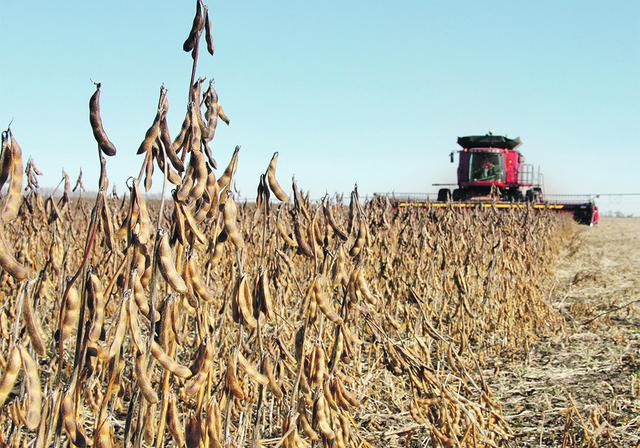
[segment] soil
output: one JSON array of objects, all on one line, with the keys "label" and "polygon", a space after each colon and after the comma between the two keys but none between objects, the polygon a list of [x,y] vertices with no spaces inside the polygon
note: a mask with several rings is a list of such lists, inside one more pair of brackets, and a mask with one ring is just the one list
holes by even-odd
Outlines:
[{"label": "soil", "polygon": [[558,260],[556,284],[550,286],[553,305],[565,318],[565,329],[561,334],[536,345],[525,359],[505,364],[485,373],[504,408],[504,412],[517,435],[511,446],[582,446],[589,447],[612,446],[640,446],[640,218],[607,218],[595,227],[577,227],[574,236]]}]

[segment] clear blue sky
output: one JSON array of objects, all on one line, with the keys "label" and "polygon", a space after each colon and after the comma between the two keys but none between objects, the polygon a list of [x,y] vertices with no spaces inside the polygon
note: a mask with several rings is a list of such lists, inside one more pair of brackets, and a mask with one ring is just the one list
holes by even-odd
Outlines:
[{"label": "clear blue sky", "polygon": [[[251,196],[274,150],[280,151],[279,176],[286,186],[294,173],[301,187],[317,198],[327,191],[348,192],[357,180],[363,194],[377,191],[432,192],[432,183],[455,181],[455,172],[446,155],[456,148],[456,136],[490,131],[521,137],[527,161],[543,167],[548,193],[639,192],[640,143],[640,1],[430,1],[210,2],[217,53],[201,57],[199,74],[215,78],[220,100],[232,121],[230,127],[220,127],[213,147],[220,165],[225,166],[234,145],[242,144],[237,183],[241,193]],[[119,1],[102,2],[76,1],[58,2],[3,0],[0,18],[2,65],[0,72],[0,127],[15,119],[12,127],[26,154],[31,154],[44,173],[42,185],[56,185],[63,167],[74,177],[82,166],[88,188],[96,189],[98,167],[95,144],[88,121],[88,100],[94,90],[90,78],[103,82],[101,103],[105,127],[119,154],[109,161],[109,175],[122,193],[125,177],[136,174],[142,159],[134,154],[154,116],[160,83],[169,88],[169,124],[174,135],[183,119],[192,58],[180,49],[191,25],[195,2]],[[640,214],[640,199],[618,206]]]}]

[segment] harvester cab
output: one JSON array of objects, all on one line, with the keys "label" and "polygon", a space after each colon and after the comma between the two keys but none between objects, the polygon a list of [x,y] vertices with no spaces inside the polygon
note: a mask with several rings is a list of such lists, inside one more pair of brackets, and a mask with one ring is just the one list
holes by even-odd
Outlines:
[{"label": "harvester cab", "polygon": [[517,148],[522,144],[519,138],[511,139],[506,137],[488,134],[490,135],[458,137],[457,143],[463,148],[458,151],[457,188],[452,191],[445,188],[441,189],[438,194],[438,200],[444,201],[450,199],[457,201],[477,199],[496,199],[520,202],[526,199],[537,203],[543,199],[539,172],[535,183],[533,166],[524,163],[524,156]]}]

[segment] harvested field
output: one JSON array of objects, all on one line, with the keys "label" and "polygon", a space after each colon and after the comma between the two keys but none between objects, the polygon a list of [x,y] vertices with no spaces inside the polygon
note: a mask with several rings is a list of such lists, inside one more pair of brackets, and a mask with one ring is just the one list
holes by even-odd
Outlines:
[{"label": "harvested field", "polygon": [[501,399],[507,418],[520,434],[516,446],[557,446],[567,442],[571,447],[576,437],[580,446],[637,446],[640,439],[640,220],[631,218],[607,218],[594,228],[579,228],[564,249],[556,268],[556,282],[553,286],[553,307],[559,311],[566,322],[565,331],[537,345],[523,361],[501,364],[498,376],[486,372]]}]

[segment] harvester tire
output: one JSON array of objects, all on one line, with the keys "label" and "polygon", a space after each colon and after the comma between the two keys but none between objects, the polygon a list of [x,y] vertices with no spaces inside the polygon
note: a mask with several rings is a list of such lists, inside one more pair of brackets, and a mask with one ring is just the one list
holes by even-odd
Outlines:
[{"label": "harvester tire", "polygon": [[438,191],[437,200],[439,202],[447,202],[451,201],[451,192],[449,189],[443,188]]},{"label": "harvester tire", "polygon": [[540,201],[540,192],[534,189],[529,189],[531,190],[527,190],[525,194],[525,198],[526,202],[537,203],[541,202]]},{"label": "harvester tire", "polygon": [[522,191],[518,190],[513,190],[509,192],[509,199],[513,202],[522,202],[526,199],[525,198],[523,194]]}]

